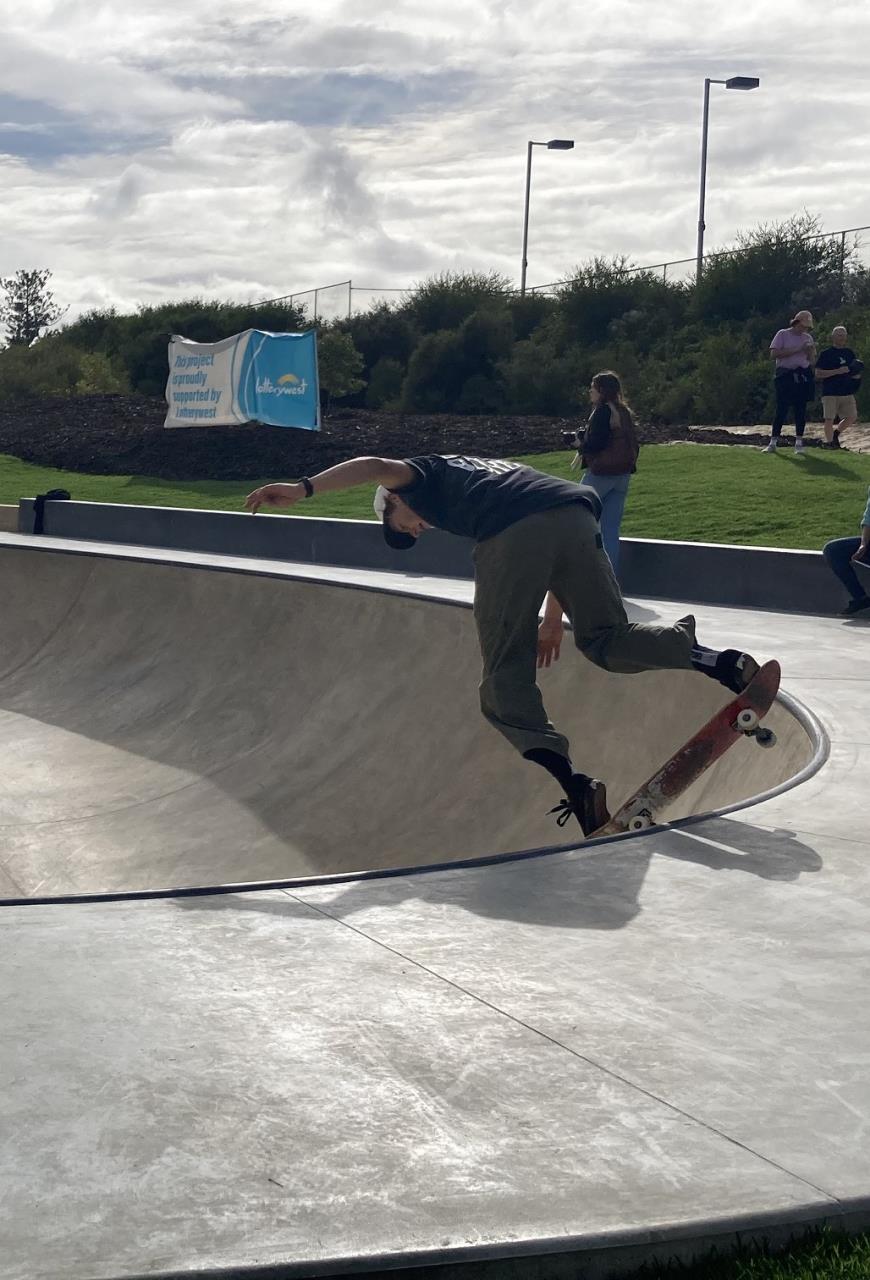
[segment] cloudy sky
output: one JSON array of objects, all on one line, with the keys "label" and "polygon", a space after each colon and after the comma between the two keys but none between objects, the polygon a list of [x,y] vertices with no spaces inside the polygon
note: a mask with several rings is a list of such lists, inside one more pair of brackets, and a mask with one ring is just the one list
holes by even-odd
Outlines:
[{"label": "cloudy sky", "polygon": [[357,286],[402,286],[445,268],[494,269],[519,278],[526,144],[529,139],[574,138],[573,152],[534,152],[528,284],[554,281],[591,254],[624,254],[650,264],[695,253],[701,106],[704,76],[758,75],[762,86],[751,94],[712,89],[707,216],[707,248],[726,246],[740,229],[808,208],[830,230],[870,223],[866,140],[870,99],[870,5],[864,0],[793,0],[781,7],[762,0],[490,0],[398,0],[379,6],[333,0],[261,0],[253,7],[223,0],[30,0],[0,1],[0,275],[35,266],[52,269],[56,296],[72,316],[92,307],[129,308],[174,297],[264,298],[351,278]]}]

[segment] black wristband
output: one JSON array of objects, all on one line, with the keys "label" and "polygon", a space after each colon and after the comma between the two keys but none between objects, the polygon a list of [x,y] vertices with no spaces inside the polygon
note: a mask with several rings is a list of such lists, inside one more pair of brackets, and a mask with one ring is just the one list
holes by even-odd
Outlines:
[{"label": "black wristband", "polygon": [[305,490],[305,494],[306,498],[311,498],[314,493],[314,487],[309,477],[303,475],[299,481],[303,486]]}]

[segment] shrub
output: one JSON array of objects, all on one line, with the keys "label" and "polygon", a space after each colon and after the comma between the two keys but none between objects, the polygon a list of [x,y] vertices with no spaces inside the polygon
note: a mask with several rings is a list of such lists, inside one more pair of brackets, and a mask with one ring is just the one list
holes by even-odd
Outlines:
[{"label": "shrub", "polygon": [[395,359],[385,357],[377,361],[372,369],[365,399],[367,407],[374,409],[394,409],[400,404],[404,371],[401,363]]},{"label": "shrub", "polygon": [[424,335],[444,330],[456,329],[473,313],[497,297],[508,295],[512,289],[511,281],[496,272],[459,272],[447,271],[417,284],[402,302],[401,310]]},{"label": "shrub", "polygon": [[13,345],[0,352],[0,398],[17,399],[40,395],[51,396],[78,394],[123,393],[130,389],[122,367],[102,354],[83,351],[62,337],[51,335],[29,346]]}]

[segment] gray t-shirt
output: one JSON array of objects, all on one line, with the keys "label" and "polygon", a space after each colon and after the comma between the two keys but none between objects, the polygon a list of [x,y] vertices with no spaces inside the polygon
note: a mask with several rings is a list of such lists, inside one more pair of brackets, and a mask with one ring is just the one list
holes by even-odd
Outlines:
[{"label": "gray t-shirt", "polygon": [[412,483],[395,491],[422,519],[442,530],[479,541],[491,538],[527,516],[556,507],[579,502],[588,506],[597,519],[600,515],[600,501],[592,488],[544,474],[531,467],[509,461],[450,455],[426,455],[405,460],[419,476]]}]

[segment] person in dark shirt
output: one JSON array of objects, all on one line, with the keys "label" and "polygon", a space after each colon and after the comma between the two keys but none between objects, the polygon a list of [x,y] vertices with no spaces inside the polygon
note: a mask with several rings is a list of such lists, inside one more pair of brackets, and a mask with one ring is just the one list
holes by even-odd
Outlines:
[{"label": "person in dark shirt", "polygon": [[[842,434],[857,423],[858,413],[855,395],[861,383],[863,364],[848,344],[848,334],[845,326],[838,325],[831,332],[832,345],[824,349],[817,358],[815,375],[821,386],[825,439],[828,447],[839,448]],[[838,416],[840,420],[838,429],[834,427],[834,421]]]},{"label": "person in dark shirt", "polygon": [[573,813],[587,836],[609,819],[604,782],[573,767],[568,741],[549,721],[536,680],[536,665],[546,665],[559,656],[559,645],[550,643],[543,654],[538,645],[538,618],[544,597],[551,591],[572,623],[576,645],[585,656],[608,671],[631,673],[658,668],[695,669],[739,693],[759,669],[753,657],[735,649],[717,651],[696,643],[694,618],[689,615],[672,626],[629,624],[620,591],[603,546],[598,523],[600,504],[593,490],[513,462],[460,456],[428,455],[401,460],[359,457],[293,483],[266,484],[249,494],[245,506],[254,514],[262,507],[291,506],[312,494],[347,489],[366,482],[377,486],[374,503],[388,546],[408,551],[426,530],[434,527],[474,540],[475,589],[474,612],[483,662],[480,698],[482,714],[525,758],[545,768],[561,785],[567,795],[555,809],[562,824]]}]

